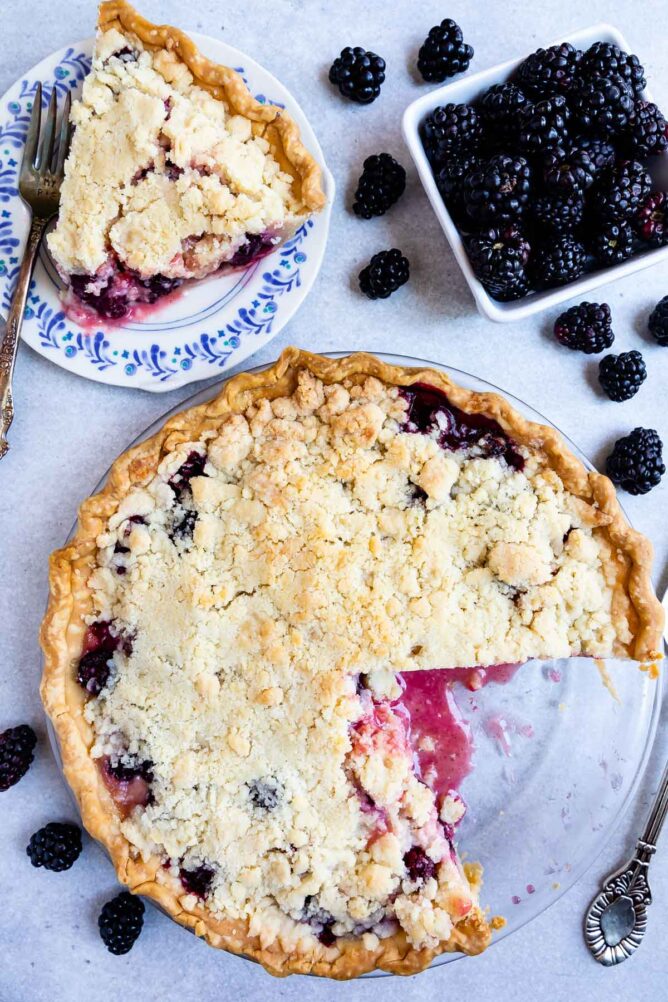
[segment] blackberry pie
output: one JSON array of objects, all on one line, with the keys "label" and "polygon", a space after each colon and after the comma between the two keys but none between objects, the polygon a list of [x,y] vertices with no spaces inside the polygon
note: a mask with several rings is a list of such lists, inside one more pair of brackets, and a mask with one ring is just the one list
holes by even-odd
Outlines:
[{"label": "blackberry pie", "polygon": [[403,974],[421,971],[442,951],[482,952],[491,940],[491,926],[479,903],[480,867],[460,862],[455,839],[466,806],[447,777],[448,739],[439,709],[448,687],[448,670],[581,655],[651,661],[659,657],[663,613],[650,583],[651,546],[626,523],[610,480],[583,468],[554,429],[527,422],[501,396],[464,390],[438,370],[393,367],[366,353],[332,360],[289,347],[270,369],[229,379],[215,399],[171,418],[159,433],[119,457],[102,491],[83,503],[73,540],[52,556],[49,605],[42,631],[45,666],[41,694],[60,741],[66,777],[76,794],[86,828],[108,848],[120,880],[134,893],[154,898],[171,916],[215,946],[254,958],[273,974],[312,973],[346,979],[376,968]]},{"label": "blackberry pie", "polygon": [[70,315],[81,323],[129,319],[185,283],[228,269],[248,267],[282,242],[325,203],[320,168],[301,141],[298,128],[285,109],[255,100],[238,71],[207,60],[180,29],[148,23],[124,0],[108,0],[99,7],[98,31],[92,67],[70,117],[75,130],[66,164],[57,226],[47,239],[50,253],[65,284],[64,301]]}]

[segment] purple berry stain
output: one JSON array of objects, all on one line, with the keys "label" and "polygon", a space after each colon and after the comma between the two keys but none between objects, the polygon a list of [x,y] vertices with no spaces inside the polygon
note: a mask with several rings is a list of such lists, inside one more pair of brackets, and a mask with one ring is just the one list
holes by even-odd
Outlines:
[{"label": "purple berry stain", "polygon": [[521,471],[525,461],[518,451],[516,445],[507,435],[496,421],[479,414],[469,414],[452,405],[443,392],[425,384],[416,384],[400,391],[409,404],[403,430],[412,433],[428,434],[436,431],[439,445],[444,449],[452,451],[474,447],[486,458],[503,458],[510,467]]}]

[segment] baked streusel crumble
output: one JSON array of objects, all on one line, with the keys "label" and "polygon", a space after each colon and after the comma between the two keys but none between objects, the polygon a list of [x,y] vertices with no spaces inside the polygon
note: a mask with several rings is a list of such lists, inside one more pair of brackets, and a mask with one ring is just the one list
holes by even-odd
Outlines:
[{"label": "baked streusel crumble", "polygon": [[324,204],[319,168],[301,144],[295,125],[283,110],[255,101],[237,72],[208,62],[181,31],[150,25],[122,0],[102,4],[92,69],[72,110],[73,138],[67,161],[57,227],[48,237],[48,247],[68,288],[65,300],[71,309],[116,320],[127,316],[133,308],[167,295],[187,280],[202,278],[223,268],[247,267],[293,233],[302,221]]},{"label": "baked streusel crumble", "polygon": [[395,369],[363,354],[335,362],[289,349],[269,372],[233,379],[216,401],[174,418],[158,436],[120,459],[103,494],[83,505],[79,535],[52,563],[52,602],[42,635],[48,662],[42,692],[64,746],[66,768],[90,828],[109,845],[121,876],[134,890],[155,896],[174,916],[218,945],[255,956],[273,973],[310,970],[345,978],[377,966],[404,973],[421,969],[442,950],[481,951],[491,935],[478,903],[479,870],[461,867],[453,840],[465,807],[458,794],[422,772],[403,695],[407,672],[575,655],[653,657],[658,646],[660,611],[647,577],[649,545],[625,524],[608,480],[586,472],[551,430],[528,424],[500,398],[461,391],[441,373]]}]

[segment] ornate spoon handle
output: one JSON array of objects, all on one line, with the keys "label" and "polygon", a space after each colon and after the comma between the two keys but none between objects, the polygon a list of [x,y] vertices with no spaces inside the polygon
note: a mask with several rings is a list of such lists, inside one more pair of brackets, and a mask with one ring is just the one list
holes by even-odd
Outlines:
[{"label": "ornate spoon handle", "polygon": [[637,843],[636,855],[647,852],[650,856],[655,850],[662,827],[668,813],[668,764],[667,762],[658,792],[648,819],[645,829]]},{"label": "ornate spoon handle", "polygon": [[596,960],[607,966],[618,964],[632,955],[641,943],[647,925],[647,909],[653,900],[647,877],[648,867],[657,845],[659,835],[668,811],[668,765],[667,763],[645,829],[637,842],[633,856],[629,862],[606,878],[601,891],[591,904],[585,918],[585,940]]},{"label": "ornate spoon handle", "polygon": [[40,217],[33,217],[15,290],[6,324],[0,323],[5,328],[0,345],[0,460],[8,450],[7,432],[12,422],[14,414],[12,391],[12,381],[24,312],[33,268],[38,248],[48,220]]}]

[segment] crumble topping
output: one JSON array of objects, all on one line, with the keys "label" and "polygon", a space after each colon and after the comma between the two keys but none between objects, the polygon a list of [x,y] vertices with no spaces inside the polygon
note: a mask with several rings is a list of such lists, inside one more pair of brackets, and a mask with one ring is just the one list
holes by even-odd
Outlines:
[{"label": "crumble topping", "polygon": [[67,161],[57,228],[47,237],[50,250],[63,273],[96,275],[114,255],[124,268],[143,277],[161,275],[171,279],[203,277],[233,258],[254,234],[275,242],[305,214],[292,189],[293,178],[278,164],[266,139],[253,133],[251,122],[243,116],[231,114],[224,103],[196,84],[187,67],[169,50],[147,51],[135,36],[126,36],[114,28],[98,35],[92,69],[84,83],[81,99],[73,104],[72,119],[75,129]]},{"label": "crumble topping", "polygon": [[92,752],[118,774],[151,773],[151,792],[120,824],[126,838],[144,858],[158,853],[168,864],[157,880],[183,879],[182,907],[192,910],[200,900],[182,874],[205,873],[206,906],[223,916],[246,919],[265,947],[278,939],[285,949],[334,950],[339,936],[385,937],[400,927],[414,947],[435,947],[476,904],[476,892],[458,862],[452,838],[465,806],[451,791],[440,800],[416,767],[396,672],[585,654],[607,655],[612,646],[611,594],[595,529],[606,517],[566,492],[558,476],[529,451],[464,435],[459,446],[450,425],[444,448],[443,412],[422,430],[412,424],[408,395],[373,378],[328,386],[303,370],[293,396],[260,402],[226,420],[218,432],[172,447],[149,482],[130,490],[98,539],[98,565],[91,577],[96,622],[108,622],[117,642],[101,692],[84,709],[97,737]]}]

